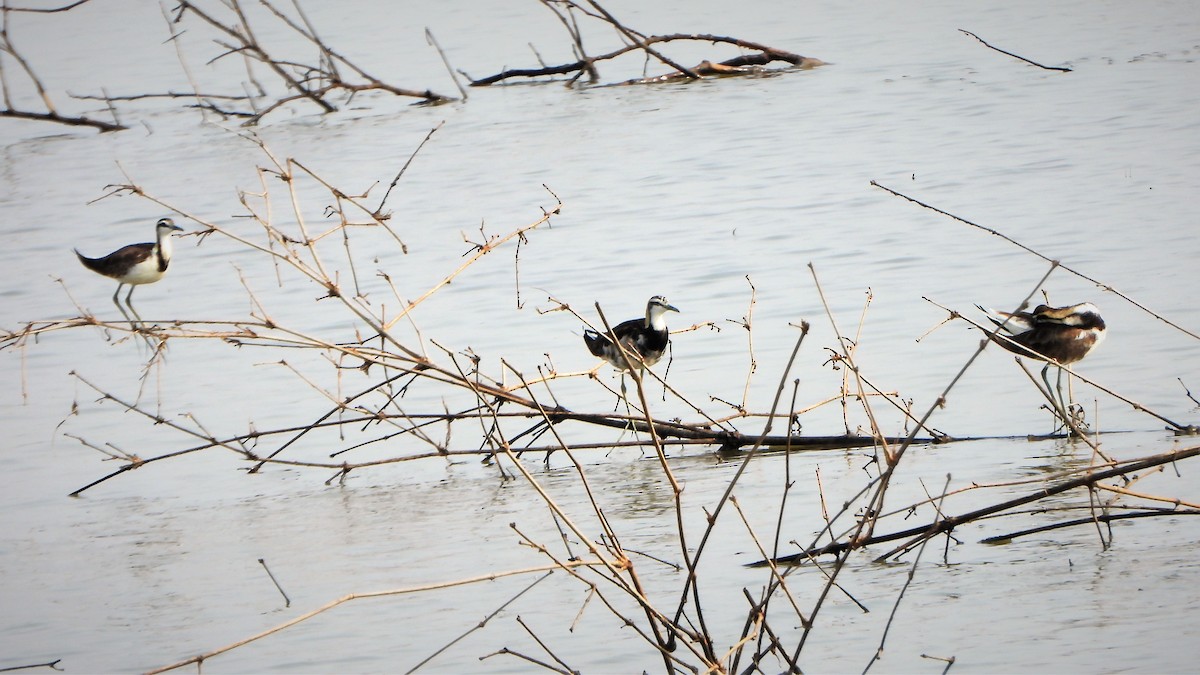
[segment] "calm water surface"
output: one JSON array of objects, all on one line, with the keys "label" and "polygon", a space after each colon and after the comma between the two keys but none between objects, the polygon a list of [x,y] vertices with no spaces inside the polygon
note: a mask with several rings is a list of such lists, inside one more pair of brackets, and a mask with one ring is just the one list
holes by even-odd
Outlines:
[{"label": "calm water surface", "polygon": [[[743,398],[749,360],[742,320],[754,292],[752,410],[768,409],[803,318],[814,326],[794,369],[801,408],[836,394],[843,373],[825,365],[835,338],[807,264],[813,264],[841,332],[858,336],[858,362],[867,378],[925,411],[975,349],[979,336],[957,321],[917,340],[946,316],[922,297],[966,313],[976,303],[1009,308],[1033,290],[1049,264],[999,239],[871,187],[871,180],[1007,235],[1112,287],[1196,333],[1197,190],[1200,186],[1200,10],[1193,3],[888,3],[870,10],[835,3],[788,6],[753,0],[732,13],[721,3],[696,3],[685,13],[620,1],[605,5],[639,31],[727,34],[830,61],[814,71],[677,86],[573,90],[554,85],[471,90],[468,102],[425,109],[367,94],[332,116],[296,104],[253,130],[277,158],[294,158],[342,190],[378,196],[432,127],[443,124],[388,199],[409,254],[368,230],[354,241],[362,284],[380,299],[391,293],[374,272],[385,269],[405,297],[415,298],[458,265],[481,226],[494,235],[534,222],[560,196],[564,212],[521,244],[487,256],[413,314],[422,339],[480,355],[483,370],[500,378],[503,359],[527,374],[549,361],[562,373],[591,369],[577,319],[552,309],[551,296],[592,317],[598,301],[612,321],[639,315],[648,296],[661,292],[683,310],[672,326],[719,325],[675,336],[669,382],[715,417]],[[0,352],[4,487],[0,492],[0,667],[59,660],[72,673],[150,669],[240,640],[347,594],[419,586],[546,564],[509,525],[540,542],[562,541],[545,505],[523,481],[505,483],[475,460],[409,462],[353,473],[344,485],[325,486],[325,470],[277,469],[246,477],[236,456],[214,450],[144,467],[70,500],[64,495],[118,467],[75,439],[152,457],[194,441],[102,402],[71,371],[123,398],[136,399],[146,350],[91,329],[51,334],[25,350]],[[1121,523],[1107,551],[1090,528],[1056,531],[993,547],[976,542],[1031,523],[985,521],[955,530],[956,544],[927,551],[890,627],[880,672],[940,672],[953,656],[953,671],[1191,671],[1199,655],[1197,523],[1183,516]],[[1,328],[90,311],[109,318],[111,288],[73,261],[72,246],[94,255],[145,237],[164,208],[132,196],[91,201],[129,179],[176,208],[249,234],[237,190],[284,192],[255,171],[270,161],[235,123],[206,119],[177,101],[144,100],[121,109],[132,129],[114,135],[0,119]],[[376,76],[402,86],[456,93],[422,30],[431,28],[454,67],[477,77],[534,62],[530,42],[548,63],[572,58],[560,26],[539,3],[361,3],[306,8],[325,39]],[[361,600],[204,663],[205,672],[395,672],[410,669],[531,584],[528,575],[430,593]],[[355,392],[373,381],[355,373],[336,379],[322,358],[178,340],[141,390],[144,405],[173,420],[186,411],[219,436],[309,422],[329,407],[280,358],[332,391]],[[157,6],[116,1],[60,14],[12,16],[11,35],[66,113],[89,107],[64,92],[126,94],[188,89]],[[440,672],[527,672],[532,666],[497,649],[541,655],[517,615],[572,668],[610,673],[658,669],[662,660],[597,602],[562,572],[546,579],[426,667]],[[356,324],[311,282],[287,276],[227,240],[183,238],[165,280],[136,294],[147,320],[245,318],[253,309],[242,280],[278,322],[337,341],[352,340]],[[1061,268],[1043,286],[1055,304],[1091,300],[1103,309],[1111,335],[1079,371],[1172,419],[1195,423],[1198,413],[1177,379],[1200,391],[1199,343]],[[807,543],[822,526],[821,499],[837,505],[861,489],[868,453],[834,451],[755,458],[735,491],[753,531],[770,538],[790,474],[783,539]],[[949,487],[1033,479],[1087,463],[1087,446],[1005,440],[916,448],[906,457],[888,502],[896,508]],[[800,662],[809,671],[862,671],[877,648],[910,566],[869,563],[883,548],[855,556],[840,582],[870,613],[839,595],[826,605]],[[656,461],[635,451],[590,452],[586,472],[625,548],[679,561],[672,493]],[[1036,393],[1006,354],[988,349],[931,422],[952,436],[1017,435],[1050,431]],[[704,558],[706,616],[722,650],[737,641],[747,610],[742,588],[757,594],[768,576],[741,565],[760,556],[743,523],[726,511]],[[1105,449],[1124,459],[1163,451],[1176,442],[1158,421],[1081,384],[1091,420],[1106,432]],[[698,448],[670,448],[691,544],[738,467]],[[566,512],[587,520],[578,475],[561,456],[526,463]],[[197,26],[183,38],[185,56],[203,88],[240,91],[244,68],[204,63],[214,55]],[[614,399],[595,382],[580,377],[554,383],[557,401],[576,410],[610,411]],[[1193,464],[1139,481],[1137,491],[1200,501]],[[651,598],[671,607],[684,579],[672,566],[637,562]],[[1028,485],[962,493],[947,505],[954,514],[1026,493]],[[824,406],[802,417],[805,434],[843,432],[841,408]],[[332,434],[296,448],[295,458],[321,459],[346,444]],[[823,580],[811,570],[793,576],[793,591],[808,608]],[[1070,74],[1040,69],[983,47],[961,30]],[[318,224],[329,196],[312,183],[302,210]],[[684,404],[657,401],[656,417],[696,419]],[[601,69],[609,81],[639,76],[637,60]],[[693,46],[676,55],[683,63],[730,56]],[[414,392],[409,410],[441,409],[439,397]],[[394,445],[363,450],[353,460],[405,454]],[[288,608],[265,575],[261,557],[292,598]],[[900,416],[881,412],[885,431],[902,433]],[[571,443],[611,438],[575,429]],[[1087,495],[1067,494],[1056,505],[1086,504]],[[590,49],[617,44],[599,31]],[[786,642],[798,631],[779,615]]]}]

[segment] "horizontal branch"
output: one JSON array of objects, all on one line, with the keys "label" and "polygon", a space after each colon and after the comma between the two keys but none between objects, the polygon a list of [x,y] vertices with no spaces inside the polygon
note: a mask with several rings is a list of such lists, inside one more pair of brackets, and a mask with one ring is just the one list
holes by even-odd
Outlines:
[{"label": "horizontal branch", "polygon": [[77,117],[62,115],[56,112],[40,112],[24,111],[8,108],[0,111],[0,117],[5,117],[53,122],[73,126],[87,126],[98,129],[103,132],[124,130],[128,128],[120,124],[101,121],[81,116]]},{"label": "horizontal branch", "polygon": [[7,12],[47,13],[55,13],[67,11],[84,4],[90,0],[77,0],[62,6],[51,8],[40,8],[14,7],[4,6],[2,11]]},{"label": "horizontal branch", "polygon": [[164,98],[183,98],[192,99],[197,98],[206,99],[236,101],[248,101],[250,97],[244,94],[229,95],[221,94],[205,94],[197,92],[178,92],[168,91],[161,93],[152,93],[112,96],[108,95],[78,94],[67,92],[70,97],[79,100],[111,102],[127,102],[145,99]]},{"label": "horizontal branch", "polygon": [[1189,515],[1200,515],[1200,510],[1194,509],[1182,509],[1158,508],[1158,509],[1118,514],[1101,514],[1027,529],[1002,535],[985,538],[979,543],[991,544],[1007,543],[1016,538],[1048,531],[1083,525],[1089,525],[1099,522],[1107,523],[1123,520],[1151,517]]},{"label": "horizontal branch", "polygon": [[[510,69],[481,79],[472,79],[469,86],[487,86],[511,78],[527,78],[569,74],[593,67],[595,63],[612,59],[630,52],[641,50],[644,46],[675,41],[689,41],[730,44],[741,48],[754,50],[760,53],[740,56],[715,64],[705,61],[689,72],[700,75],[725,75],[755,72],[748,66],[759,66],[778,61],[805,68],[824,64],[821,60],[730,37],[707,34],[671,34],[647,37],[638,44],[625,46],[602,55],[565,64],[536,68]],[[687,71],[677,71],[666,75],[629,81],[625,83],[652,83],[692,77]]]},{"label": "horizontal branch", "polygon": [[1069,480],[1017,498],[955,516],[947,516],[927,524],[888,534],[873,536],[867,539],[840,541],[770,560],[761,560],[746,565],[752,567],[764,567],[772,563],[779,565],[792,565],[801,564],[821,555],[834,554],[875,544],[907,538],[927,539],[937,535],[950,532],[957,526],[1034,502],[1074,489],[1091,485],[1103,480],[1200,455],[1200,446],[1194,446],[1126,462],[1114,467]]}]

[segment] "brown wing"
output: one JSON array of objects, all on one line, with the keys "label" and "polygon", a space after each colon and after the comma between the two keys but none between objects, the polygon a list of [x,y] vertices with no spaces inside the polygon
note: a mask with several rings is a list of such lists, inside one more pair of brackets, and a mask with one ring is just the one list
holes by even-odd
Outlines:
[{"label": "brown wing", "polygon": [[1005,344],[1006,348],[1016,353],[1041,360],[1045,360],[1044,355],[1064,364],[1069,364],[1080,360],[1089,352],[1096,342],[1096,337],[1092,332],[1072,326],[1049,322],[1040,322],[1035,329],[1012,337],[1011,340],[1019,345]]},{"label": "brown wing", "polygon": [[148,259],[153,253],[155,244],[151,243],[140,243],[125,246],[101,258],[89,258],[83,255],[77,249],[75,252],[81,263],[86,267],[99,274],[115,278],[120,276],[136,265]]}]

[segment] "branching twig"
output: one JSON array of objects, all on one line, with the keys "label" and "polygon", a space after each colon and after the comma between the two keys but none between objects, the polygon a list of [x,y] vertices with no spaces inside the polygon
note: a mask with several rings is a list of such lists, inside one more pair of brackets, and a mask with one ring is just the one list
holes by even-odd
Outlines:
[{"label": "branching twig", "polygon": [[[244,645],[261,639],[291,627],[348,602],[365,599],[418,593],[491,581],[505,577],[528,574],[551,572],[560,565],[545,566],[495,572],[468,578],[412,587],[347,594],[310,611],[254,635],[217,649],[148,671],[146,675],[154,675],[194,664],[200,664],[209,659]],[[586,567],[599,564],[595,561],[576,560],[562,563],[569,567]]]},{"label": "branching twig", "polygon": [[6,2],[0,12],[0,54],[7,54],[20,66],[46,108],[46,112],[40,112],[15,109],[11,100],[8,78],[4,69],[4,60],[0,57],[0,83],[2,83],[4,106],[0,111],[0,117],[6,117],[53,122],[73,126],[90,126],[103,132],[122,130],[126,127],[116,122],[111,123],[80,116],[61,115],[56,109],[45,87],[29,62],[25,60],[17,50],[9,33],[9,11],[33,11],[53,12],[66,11],[82,3],[78,2],[64,7],[41,10],[8,8]]},{"label": "branching twig", "polygon": [[[231,55],[239,55],[264,66],[279,79],[289,93],[250,113],[240,113],[248,118],[247,124],[254,124],[273,111],[293,101],[307,100],[326,113],[335,112],[339,106],[331,97],[336,94],[352,95],[359,92],[373,90],[387,92],[397,96],[417,98],[426,103],[443,103],[453,99],[429,90],[407,89],[383,82],[337,52],[322,40],[299,7],[295,6],[300,22],[295,21],[267,0],[261,0],[260,4],[288,29],[316,46],[321,57],[316,64],[297,63],[273,55],[258,38],[239,0],[229,0],[222,5],[231,13],[227,19],[221,17],[190,0],[181,0],[174,11],[174,21],[178,22],[191,15],[218,32],[223,37],[213,40],[225,50],[211,61]],[[353,82],[343,78],[338,65],[354,72],[363,81]]]},{"label": "branching twig", "polygon": [[406,671],[406,675],[410,675],[418,670],[438,656],[474,632],[482,629],[494,618],[535,586],[554,574],[554,570],[548,570],[545,574],[533,581],[486,616],[474,626],[447,643]]},{"label": "branching twig", "polygon": [[[487,86],[515,78],[528,78],[575,74],[569,81],[573,82],[586,72],[593,83],[600,79],[595,64],[633,52],[640,52],[674,69],[673,73],[627,81],[622,84],[648,84],[697,79],[704,76],[749,75],[759,72],[760,67],[773,62],[780,62],[802,68],[811,68],[824,64],[818,59],[802,56],[756,43],[726,36],[707,34],[678,34],[647,36],[622,24],[610,13],[593,0],[588,0],[589,9],[571,0],[543,0],[543,4],[552,10],[569,31],[578,57],[576,62],[550,66],[543,64],[537,68],[508,69],[490,76],[471,80],[470,86]],[[743,55],[718,63],[704,61],[692,68],[678,64],[653,46],[672,42],[691,42],[720,43],[758,52],[757,54]],[[583,49],[578,27],[574,23],[574,12],[570,21],[557,7],[558,4],[608,25],[614,29],[629,44],[601,55],[588,56]]]}]

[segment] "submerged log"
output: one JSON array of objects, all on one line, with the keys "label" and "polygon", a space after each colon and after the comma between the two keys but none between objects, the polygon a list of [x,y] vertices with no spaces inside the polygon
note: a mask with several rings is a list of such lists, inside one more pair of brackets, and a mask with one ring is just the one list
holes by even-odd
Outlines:
[{"label": "submerged log", "polygon": [[[825,65],[823,61],[738,38],[709,34],[686,34],[648,35],[622,25],[612,14],[594,2],[589,3],[597,12],[588,11],[570,0],[561,3],[565,10],[548,4],[547,7],[556,12],[569,33],[577,60],[569,63],[528,68],[508,69],[483,78],[470,78],[470,87],[488,86],[514,78],[530,78],[560,75],[574,75],[568,82],[573,83],[586,74],[593,84],[599,80],[596,64],[633,52],[639,52],[648,59],[657,61],[673,69],[667,74],[628,80],[617,84],[651,84],[684,80],[693,80],[711,76],[741,76],[759,74],[763,66],[777,62],[804,69]],[[672,42],[705,42],[713,44],[725,44],[756,53],[745,54],[716,63],[706,59],[692,69],[681,65],[659,51],[655,46]],[[583,47],[583,38],[572,11],[578,11],[617,30],[628,43],[603,55],[589,56]]]}]

